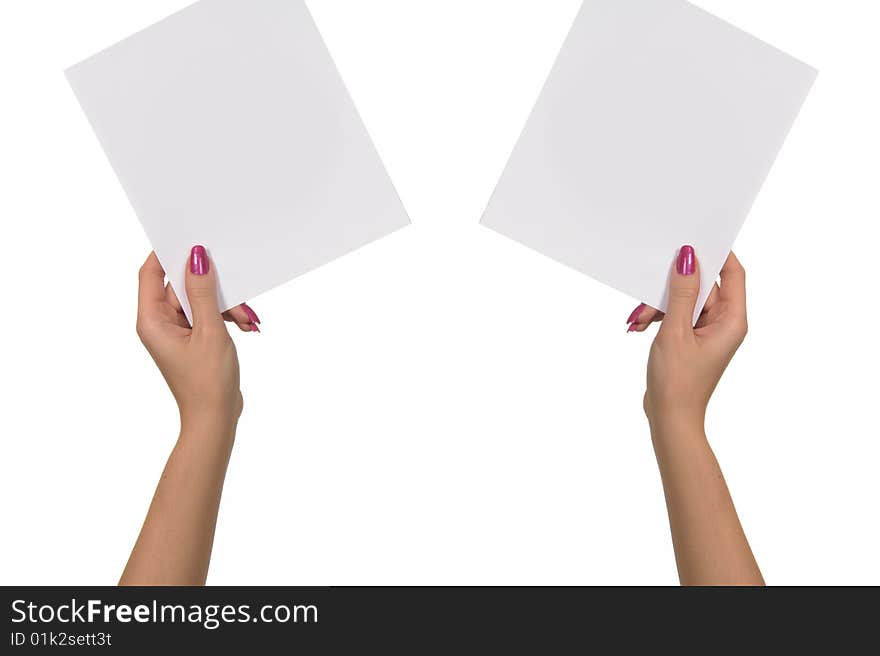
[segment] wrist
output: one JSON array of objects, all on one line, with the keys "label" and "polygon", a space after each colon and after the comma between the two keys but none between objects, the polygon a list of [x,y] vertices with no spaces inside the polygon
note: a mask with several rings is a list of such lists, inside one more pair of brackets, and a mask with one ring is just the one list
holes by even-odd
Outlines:
[{"label": "wrist", "polygon": [[208,436],[212,435],[227,439],[234,438],[238,421],[242,413],[243,407],[242,395],[239,391],[234,397],[226,394],[209,397],[178,399],[178,406],[182,433]]},{"label": "wrist", "polygon": [[235,413],[220,410],[207,412],[191,413],[181,413],[180,419],[181,429],[181,440],[196,440],[202,442],[225,444],[233,444],[235,437],[238,418]]},{"label": "wrist", "polygon": [[664,395],[657,396],[649,389],[645,394],[643,402],[643,408],[652,430],[663,430],[668,429],[693,431],[697,430],[702,431],[705,424],[706,404],[698,402],[686,403],[682,399],[694,396],[686,394]]},{"label": "wrist", "polygon": [[650,396],[646,394],[644,402],[644,408],[649,424],[653,440],[655,444],[673,439],[687,439],[692,440],[701,438],[705,439],[705,410],[698,408],[689,408],[681,404],[660,404],[652,403]]},{"label": "wrist", "polygon": [[682,414],[664,414],[657,416],[649,416],[649,422],[652,440],[655,450],[670,447],[707,442],[703,418]]}]

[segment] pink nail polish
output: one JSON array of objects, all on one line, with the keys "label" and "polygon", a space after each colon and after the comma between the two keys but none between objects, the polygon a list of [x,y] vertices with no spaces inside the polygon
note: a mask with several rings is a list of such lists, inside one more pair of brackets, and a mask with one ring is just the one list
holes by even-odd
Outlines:
[{"label": "pink nail polish", "polygon": [[242,304],[242,308],[247,316],[249,321],[253,324],[260,324],[261,320],[252,308],[251,308],[246,303]]},{"label": "pink nail polish", "polygon": [[209,260],[206,249],[200,245],[192,247],[191,256],[190,269],[192,274],[199,276],[205,275],[209,272],[210,268]]},{"label": "pink nail polish", "polygon": [[627,323],[630,324],[637,322],[638,318],[647,306],[643,303],[636,307],[635,309],[627,320]]},{"label": "pink nail polish", "polygon": [[696,270],[696,260],[694,248],[689,245],[685,245],[680,250],[677,262],[677,271],[680,275],[687,276],[693,275]]},{"label": "pink nail polish", "polygon": [[636,323],[632,323],[629,327],[628,331],[627,332],[628,334],[636,331],[637,329],[637,325]]},{"label": "pink nail polish", "polygon": [[251,332],[261,333],[259,326],[255,323],[250,324]]}]

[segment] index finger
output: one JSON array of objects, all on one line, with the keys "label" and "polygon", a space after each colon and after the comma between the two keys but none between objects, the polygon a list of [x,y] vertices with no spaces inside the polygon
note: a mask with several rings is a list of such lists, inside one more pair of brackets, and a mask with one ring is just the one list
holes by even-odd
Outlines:
[{"label": "index finger", "polygon": [[744,268],[733,252],[731,252],[720,274],[721,281],[720,292],[721,298],[735,308],[740,309],[744,315],[746,309],[746,273]]},{"label": "index finger", "polygon": [[153,251],[139,270],[139,292],[138,297],[140,306],[150,303],[159,302],[165,300],[165,273],[155,253]]}]

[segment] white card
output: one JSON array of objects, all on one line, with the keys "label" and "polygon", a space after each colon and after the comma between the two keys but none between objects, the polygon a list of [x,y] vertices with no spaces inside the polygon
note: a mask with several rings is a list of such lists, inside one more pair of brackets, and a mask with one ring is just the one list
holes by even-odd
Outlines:
[{"label": "white card", "polygon": [[219,276],[221,305],[225,310],[409,224],[409,219],[303,0],[203,0],[66,71],[70,82],[185,309],[190,314],[184,291],[185,266],[192,245],[206,245]]},{"label": "white card", "polygon": [[657,308],[666,310],[668,277],[678,249],[685,244],[694,244],[702,267],[702,290],[695,321],[817,75],[815,70],[683,0],[586,0],[483,217],[484,225]]}]

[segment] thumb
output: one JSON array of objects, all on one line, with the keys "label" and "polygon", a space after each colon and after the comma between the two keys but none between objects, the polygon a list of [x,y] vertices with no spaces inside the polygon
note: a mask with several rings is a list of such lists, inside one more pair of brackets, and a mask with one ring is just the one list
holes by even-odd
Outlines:
[{"label": "thumb", "polygon": [[680,249],[674,269],[671,276],[670,283],[668,309],[663,323],[671,328],[691,331],[694,325],[693,317],[700,290],[700,280],[699,269],[694,248],[688,244]]},{"label": "thumb", "polygon": [[211,267],[209,257],[205,247],[198,245],[192,248],[186,275],[186,290],[193,317],[193,328],[197,329],[201,326],[205,326],[217,323],[223,325],[218,302],[217,286],[215,274]]}]

